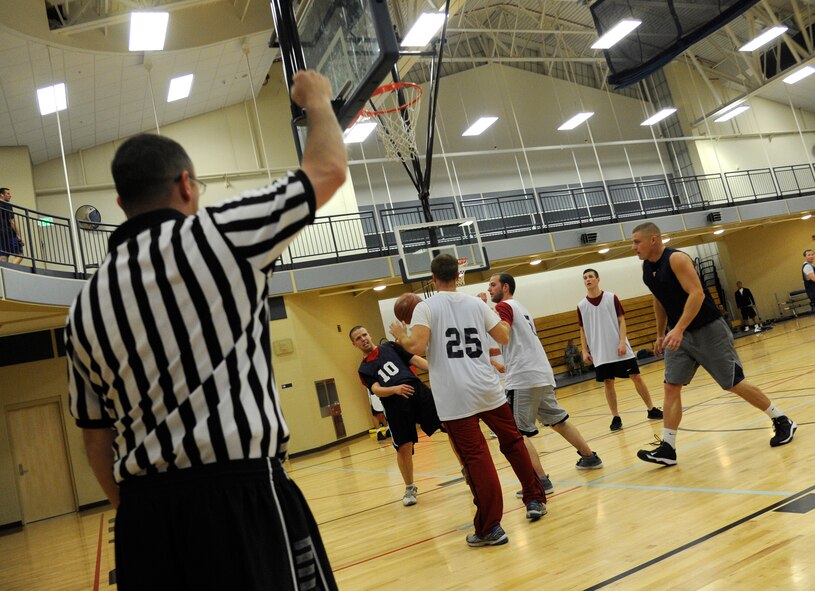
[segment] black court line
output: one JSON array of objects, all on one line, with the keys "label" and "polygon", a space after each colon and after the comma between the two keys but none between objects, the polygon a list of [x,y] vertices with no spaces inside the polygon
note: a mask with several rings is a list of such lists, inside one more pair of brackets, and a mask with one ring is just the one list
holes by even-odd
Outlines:
[{"label": "black court line", "polygon": [[583,590],[586,591],[594,591],[602,588],[614,583],[654,565],[730,530],[744,523],[780,507],[802,497],[815,490],[815,485],[812,486],[727,525],[648,561]]}]

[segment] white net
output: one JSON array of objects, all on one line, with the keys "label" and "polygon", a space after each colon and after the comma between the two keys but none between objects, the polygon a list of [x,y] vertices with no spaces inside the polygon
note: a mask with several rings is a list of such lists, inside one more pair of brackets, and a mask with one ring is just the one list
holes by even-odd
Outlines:
[{"label": "white net", "polygon": [[[416,112],[422,92],[421,86],[404,83],[397,85],[387,85],[387,90],[371,98],[376,106],[376,110],[363,110],[361,116],[378,120],[377,133],[384,147],[386,155],[389,159],[405,162],[419,156],[416,143]],[[401,103],[399,97],[400,92],[402,96]]]}]

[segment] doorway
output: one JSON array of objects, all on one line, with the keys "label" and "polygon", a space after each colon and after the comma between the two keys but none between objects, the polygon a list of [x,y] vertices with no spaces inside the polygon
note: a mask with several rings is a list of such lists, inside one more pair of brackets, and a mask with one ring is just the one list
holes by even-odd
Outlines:
[{"label": "doorway", "polygon": [[17,479],[24,524],[76,511],[76,505],[68,459],[61,409],[58,401],[6,410],[14,467]]}]

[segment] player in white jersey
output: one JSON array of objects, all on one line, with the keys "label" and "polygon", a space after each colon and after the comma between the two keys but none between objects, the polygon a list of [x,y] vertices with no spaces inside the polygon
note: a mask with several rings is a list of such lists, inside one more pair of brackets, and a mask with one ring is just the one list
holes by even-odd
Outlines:
[{"label": "player in white jersey", "polygon": [[576,464],[577,469],[597,469],[602,467],[602,460],[591,449],[577,428],[568,421],[569,415],[558,403],[555,393],[555,380],[553,372],[528,310],[514,298],[516,285],[514,277],[508,273],[494,274],[490,279],[488,289],[491,299],[496,305],[495,310],[510,332],[510,341],[502,348],[506,366],[506,390],[517,426],[522,435],[534,467],[547,493],[553,492],[553,486],[540,461],[539,455],[530,438],[538,434],[536,418],[545,426],[549,426],[576,448],[580,458]]},{"label": "player in white jersey", "polygon": [[488,333],[501,345],[509,342],[509,332],[494,312],[479,298],[456,292],[458,266],[457,259],[445,253],[433,258],[431,268],[436,294],[420,303],[414,309],[409,333],[403,323],[393,323],[389,329],[406,350],[416,355],[427,354],[437,411],[453,444],[458,451],[472,490],[476,507],[475,533],[467,535],[466,541],[470,547],[505,544],[509,539],[500,524],[503,511],[502,491],[495,466],[479,424],[480,418],[497,434],[501,449],[522,484],[527,518],[535,521],[546,513],[546,496],[516,425],[495,371],[490,363],[487,349]]},{"label": "player in white jersey", "polygon": [[601,291],[599,273],[590,267],[583,272],[583,279],[588,295],[578,303],[577,311],[580,328],[581,347],[585,363],[593,363],[596,371],[596,382],[603,382],[606,399],[613,417],[610,426],[611,432],[623,429],[622,421],[619,415],[615,385],[615,378],[630,378],[648,410],[647,419],[658,420],[663,418],[663,412],[654,406],[647,386],[641,377],[637,361],[626,335],[626,324],[623,307],[615,294]]}]

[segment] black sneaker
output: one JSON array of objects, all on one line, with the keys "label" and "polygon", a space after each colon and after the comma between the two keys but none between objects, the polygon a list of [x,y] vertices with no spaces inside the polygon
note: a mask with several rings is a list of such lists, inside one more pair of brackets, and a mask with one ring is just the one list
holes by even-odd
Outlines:
[{"label": "black sneaker", "polygon": [[597,452],[593,452],[588,456],[583,456],[578,452],[577,452],[580,456],[580,460],[576,464],[576,468],[580,470],[589,470],[598,469],[603,467],[602,461],[596,453]]},{"label": "black sneaker", "polygon": [[467,534],[466,539],[467,544],[472,547],[492,546],[504,544],[508,542],[508,537],[507,535],[500,525],[496,525],[489,533],[482,537],[474,533],[470,534]]},{"label": "black sneaker", "polygon": [[526,507],[526,518],[532,521],[535,521],[539,519],[547,513],[546,505],[536,500],[532,500]]},{"label": "black sneaker", "polygon": [[613,418],[609,428],[610,428],[611,431],[617,431],[622,429],[623,427],[622,421],[620,416],[617,415],[613,417]]},{"label": "black sneaker", "polygon": [[647,418],[651,420],[659,420],[663,419],[663,411],[656,407],[652,407],[647,413]]},{"label": "black sneaker", "polygon": [[[543,476],[539,477],[542,486],[546,495],[550,495],[553,494],[554,490],[553,484],[548,475]],[[516,492],[515,497],[521,499],[523,496],[523,489]]]},{"label": "black sneaker", "polygon": [[671,466],[677,464],[677,458],[675,449],[669,444],[661,440],[658,444],[654,443],[657,447],[653,450],[639,450],[637,453],[637,457],[642,460],[647,462],[661,464],[667,466]]},{"label": "black sneaker", "polygon": [[771,438],[770,443],[771,447],[775,447],[787,444],[792,441],[794,434],[797,429],[797,424],[786,416],[783,416],[772,419],[775,435]]}]

